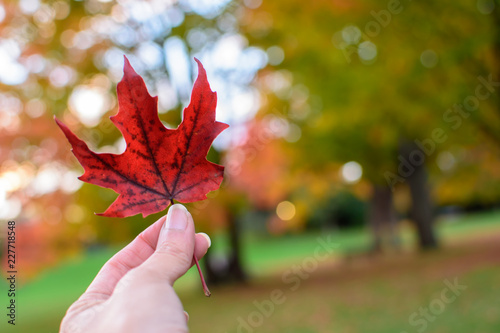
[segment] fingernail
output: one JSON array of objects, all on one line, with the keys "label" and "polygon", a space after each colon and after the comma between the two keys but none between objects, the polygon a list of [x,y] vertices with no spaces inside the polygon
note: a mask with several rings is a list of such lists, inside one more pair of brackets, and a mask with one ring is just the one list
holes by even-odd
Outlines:
[{"label": "fingernail", "polygon": [[205,233],[202,232],[198,233],[199,234],[205,238],[207,240],[208,244],[208,248],[212,247],[211,246],[211,241],[210,237]]},{"label": "fingernail", "polygon": [[175,204],[169,209],[164,227],[171,230],[185,230],[187,225],[188,219],[188,215],[187,217],[188,211],[184,206],[180,204]]}]

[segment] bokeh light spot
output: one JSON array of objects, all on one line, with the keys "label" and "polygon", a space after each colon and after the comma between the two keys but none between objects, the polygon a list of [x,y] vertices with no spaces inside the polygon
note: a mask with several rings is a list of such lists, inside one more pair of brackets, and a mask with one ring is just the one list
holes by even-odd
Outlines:
[{"label": "bokeh light spot", "polygon": [[267,52],[268,60],[269,64],[275,66],[280,64],[283,62],[285,55],[283,49],[278,46],[273,46],[268,48],[266,52]]},{"label": "bokeh light spot", "polygon": [[477,3],[477,8],[480,13],[484,15],[487,15],[492,13],[495,7],[495,2],[492,0],[478,0]]},{"label": "bokeh light spot", "polygon": [[69,100],[69,108],[86,126],[94,126],[98,124],[102,116],[108,110],[108,105],[105,92],[98,88],[86,86],[80,86],[75,88]]},{"label": "bokeh light spot", "polygon": [[427,68],[432,68],[436,66],[438,62],[438,56],[435,51],[431,50],[426,50],[422,52],[420,59],[423,66]]},{"label": "bokeh light spot", "polygon": [[289,201],[282,201],[277,205],[276,212],[277,216],[282,220],[286,221],[290,220],[294,217],[296,213],[296,209],[294,204]]},{"label": "bokeh light spot", "polygon": [[19,2],[19,6],[22,12],[27,15],[32,14],[36,12],[40,6],[40,1],[38,0],[20,0]]},{"label": "bokeh light spot", "polygon": [[375,44],[369,41],[365,41],[365,42],[360,43],[358,47],[358,54],[361,59],[367,62],[374,60],[377,55],[377,49]]},{"label": "bokeh light spot", "polygon": [[437,157],[436,162],[439,168],[443,171],[448,171],[452,170],[455,166],[456,164],[456,160],[453,154],[448,151],[444,151],[439,153]]},{"label": "bokeh light spot", "polygon": [[343,30],[342,28],[341,34],[342,38],[346,43],[354,45],[357,44],[360,40],[362,35],[361,31],[357,26],[351,25],[350,26],[346,26]]},{"label": "bokeh light spot", "polygon": [[6,13],[3,5],[0,5],[0,22],[4,22],[3,21],[5,18]]},{"label": "bokeh light spot", "polygon": [[344,164],[341,169],[341,175],[344,180],[348,183],[355,183],[359,181],[361,179],[362,175],[362,168],[360,164],[354,161],[350,161],[350,162]]}]

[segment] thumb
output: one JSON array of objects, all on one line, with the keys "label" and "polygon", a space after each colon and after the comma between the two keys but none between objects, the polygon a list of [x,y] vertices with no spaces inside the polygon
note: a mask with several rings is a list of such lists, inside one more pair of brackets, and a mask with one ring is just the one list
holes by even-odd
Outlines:
[{"label": "thumb", "polygon": [[155,252],[142,264],[137,269],[137,274],[147,279],[160,279],[167,282],[171,285],[189,269],[192,263],[193,255],[195,244],[195,233],[193,220],[191,215],[183,205],[176,204],[171,206],[168,212],[164,223],[160,230]]}]

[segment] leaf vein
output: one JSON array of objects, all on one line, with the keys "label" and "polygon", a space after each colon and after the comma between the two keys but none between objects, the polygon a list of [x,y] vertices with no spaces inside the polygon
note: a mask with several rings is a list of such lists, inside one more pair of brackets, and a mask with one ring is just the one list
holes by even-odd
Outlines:
[{"label": "leaf vein", "polygon": [[[159,178],[160,178],[166,194],[162,194],[162,195],[168,197],[166,198],[172,199],[172,195],[167,186],[164,180],[160,171],[155,157],[151,148],[150,144],[143,121],[142,117],[138,116],[137,119],[139,123],[139,126],[142,132],[145,142],[143,145],[147,147],[148,152],[153,162],[154,167]],[[136,104],[137,103],[133,103],[134,106],[136,111],[136,114],[139,115],[139,110]],[[127,85],[127,89],[128,88],[131,95],[132,95],[132,91],[129,85]]]}]

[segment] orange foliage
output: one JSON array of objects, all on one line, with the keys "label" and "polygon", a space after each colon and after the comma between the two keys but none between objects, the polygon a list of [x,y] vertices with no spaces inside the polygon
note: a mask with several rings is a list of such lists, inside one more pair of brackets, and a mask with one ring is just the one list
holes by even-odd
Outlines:
[{"label": "orange foliage", "polygon": [[276,204],[286,197],[290,187],[291,180],[288,176],[289,159],[282,145],[282,143],[276,135],[269,123],[263,120],[256,120],[248,125],[246,138],[242,144],[228,151],[226,165],[228,169],[229,183],[229,187],[234,190],[246,193],[252,205],[260,209],[265,209],[274,208]]}]

